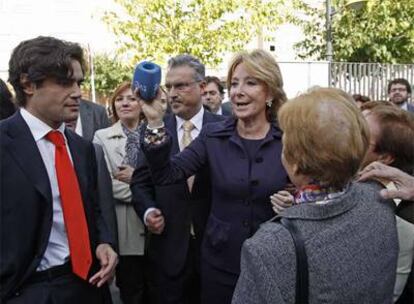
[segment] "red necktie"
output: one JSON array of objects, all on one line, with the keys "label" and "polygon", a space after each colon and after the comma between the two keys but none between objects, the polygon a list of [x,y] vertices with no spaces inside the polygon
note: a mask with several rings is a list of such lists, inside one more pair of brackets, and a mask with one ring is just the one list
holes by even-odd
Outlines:
[{"label": "red necktie", "polygon": [[55,165],[65,225],[67,233],[72,267],[73,272],[80,277],[86,280],[92,262],[92,258],[87,224],[77,177],[73,166],[68,154],[65,141],[63,135],[58,131],[51,131],[45,137],[55,145]]}]

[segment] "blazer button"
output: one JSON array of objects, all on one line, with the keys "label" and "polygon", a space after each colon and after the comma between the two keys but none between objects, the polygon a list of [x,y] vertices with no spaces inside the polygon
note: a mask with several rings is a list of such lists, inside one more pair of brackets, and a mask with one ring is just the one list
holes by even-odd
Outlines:
[{"label": "blazer button", "polygon": [[249,227],[249,221],[248,220],[244,220],[243,222],[243,226],[245,227]]},{"label": "blazer button", "polygon": [[262,163],[263,161],[263,157],[257,157],[256,159],[256,163]]},{"label": "blazer button", "polygon": [[250,182],[252,186],[257,186],[259,183],[259,181],[257,180],[253,180]]},{"label": "blazer button", "polygon": [[16,292],[15,292],[14,296],[18,297],[19,295],[20,297],[20,292],[18,291]]},{"label": "blazer button", "polygon": [[248,199],[247,198],[244,202],[245,205],[248,206],[250,205],[251,201]]}]

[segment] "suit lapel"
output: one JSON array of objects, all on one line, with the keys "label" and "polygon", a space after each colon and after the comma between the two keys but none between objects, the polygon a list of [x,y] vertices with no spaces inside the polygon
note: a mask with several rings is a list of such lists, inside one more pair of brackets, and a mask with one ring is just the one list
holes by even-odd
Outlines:
[{"label": "suit lapel", "polygon": [[172,143],[171,154],[174,155],[180,152],[178,137],[177,131],[177,127],[175,115],[171,115],[167,117],[166,116],[165,124],[167,129],[172,137]]},{"label": "suit lapel", "polygon": [[8,131],[9,138],[3,138],[2,143],[16,161],[20,168],[26,175],[35,187],[45,198],[47,202],[52,203],[52,198],[49,178],[43,160],[29,128],[18,111],[13,117],[10,123],[10,127]]}]

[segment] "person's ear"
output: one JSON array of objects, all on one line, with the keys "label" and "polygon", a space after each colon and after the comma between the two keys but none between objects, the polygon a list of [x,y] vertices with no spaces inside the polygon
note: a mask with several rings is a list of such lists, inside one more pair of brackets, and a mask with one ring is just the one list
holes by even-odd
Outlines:
[{"label": "person's ear", "polygon": [[28,75],[25,73],[24,73],[20,75],[20,84],[23,89],[24,93],[29,96],[31,96],[33,95],[36,88],[36,86],[33,82],[29,80]]},{"label": "person's ear", "polygon": [[379,161],[382,163],[386,165],[390,165],[395,161],[395,157],[392,155],[388,153],[382,153],[384,154],[380,154],[378,160]]},{"label": "person's ear", "polygon": [[206,83],[205,81],[201,81],[199,84],[200,91],[201,95],[205,92],[206,87]]}]

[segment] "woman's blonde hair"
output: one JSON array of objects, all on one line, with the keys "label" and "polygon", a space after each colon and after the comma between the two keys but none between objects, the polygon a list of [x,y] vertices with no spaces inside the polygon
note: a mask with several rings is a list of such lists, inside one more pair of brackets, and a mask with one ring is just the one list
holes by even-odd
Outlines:
[{"label": "woman's blonde hair", "polygon": [[227,87],[230,92],[232,76],[237,66],[242,63],[244,64],[249,74],[261,82],[266,86],[273,98],[271,107],[266,109],[266,116],[268,121],[271,121],[276,118],[277,112],[280,107],[286,100],[286,95],[283,89],[283,81],[279,66],[273,57],[268,52],[258,49],[249,53],[244,51],[237,54],[233,59],[230,64],[227,77]]},{"label": "woman's blonde hair", "polygon": [[283,140],[283,151],[285,159],[288,163],[297,166],[297,172],[318,181],[324,185],[337,188],[341,188],[354,177],[361,165],[369,144],[369,130],[365,120],[355,103],[345,98],[343,94],[339,94],[337,90],[322,88],[301,95],[289,101],[282,106],[278,114],[279,124],[284,133]]}]

